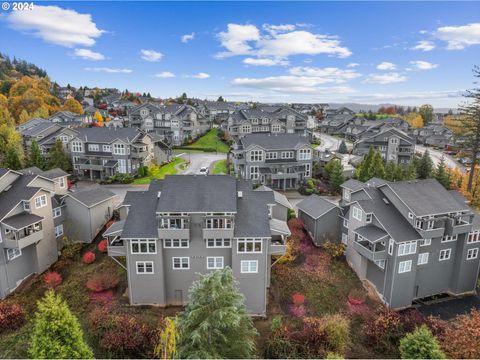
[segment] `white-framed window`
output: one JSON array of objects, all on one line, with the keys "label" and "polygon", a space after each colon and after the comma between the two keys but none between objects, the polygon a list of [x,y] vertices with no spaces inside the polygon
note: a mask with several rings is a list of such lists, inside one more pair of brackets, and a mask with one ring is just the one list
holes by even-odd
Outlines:
[{"label": "white-framed window", "polygon": [[469,260],[476,259],[478,256],[479,248],[472,248],[467,251],[467,255],[466,259]]},{"label": "white-framed window", "polygon": [[294,152],[292,151],[285,151],[281,153],[281,158],[284,159],[293,159],[294,157]]},{"label": "white-framed window", "polygon": [[417,242],[415,241],[408,241],[410,242],[405,242],[400,244],[398,247],[398,253],[397,251],[398,256],[401,256],[408,255],[416,253],[417,246]]},{"label": "white-framed window", "polygon": [[127,164],[126,159],[118,159],[118,172],[121,173],[127,173]]},{"label": "white-framed window", "polygon": [[47,206],[47,198],[45,194],[40,196],[39,196],[35,198],[35,208],[38,209]]},{"label": "white-framed window", "polygon": [[10,261],[16,258],[17,258],[22,255],[22,253],[21,249],[15,248],[9,248],[11,249],[7,249],[7,259]]},{"label": "white-framed window", "polygon": [[385,269],[386,261],[385,259],[381,260],[376,260],[375,263],[379,268],[384,269]]},{"label": "white-framed window", "polygon": [[74,152],[84,152],[83,145],[83,143],[78,141],[73,141],[71,147],[71,151]]},{"label": "white-framed window", "polygon": [[343,190],[343,195],[344,199],[348,201],[349,199],[350,201],[350,190],[345,188]]},{"label": "white-framed window", "polygon": [[59,224],[61,225],[55,226],[55,237],[58,237],[63,235],[64,234],[63,225],[64,224]]},{"label": "white-framed window", "polygon": [[154,239],[133,239],[130,241],[131,249],[131,253],[134,254],[155,254],[157,253],[156,244],[156,240]]},{"label": "white-framed window", "polygon": [[241,268],[241,273],[257,273],[258,271],[258,260],[242,260],[240,264]]},{"label": "white-framed window", "polygon": [[406,260],[408,261],[403,261],[399,263],[399,268],[398,272],[399,274],[402,273],[410,272],[411,270],[412,264],[412,260]]},{"label": "white-framed window", "polygon": [[206,221],[205,225],[207,229],[228,229],[232,228],[232,219],[228,218],[207,218]]},{"label": "white-framed window", "polygon": [[53,216],[54,219],[60,217],[62,214],[61,207],[57,207],[52,210]]},{"label": "white-framed window", "polygon": [[475,243],[480,242],[480,231],[475,231],[468,234],[467,244]]},{"label": "white-framed window", "polygon": [[347,245],[348,241],[348,235],[344,233],[342,233],[342,238],[341,240],[343,244]]},{"label": "white-framed window", "polygon": [[99,151],[99,144],[88,144],[88,150],[91,151]]},{"label": "white-framed window", "polygon": [[258,162],[263,161],[263,153],[265,153],[261,150],[251,150],[250,153],[250,161],[253,162]]},{"label": "white-framed window", "polygon": [[250,179],[253,180],[258,180],[260,176],[259,167],[257,166],[250,166]]},{"label": "white-framed window", "polygon": [[427,252],[425,253],[420,253],[418,257],[417,265],[421,265],[426,264],[428,263],[429,253]]},{"label": "white-framed window", "polygon": [[430,238],[426,238],[428,239],[423,239],[423,240],[420,245],[421,246],[427,246],[431,245],[431,241],[432,239]]},{"label": "white-framed window", "polygon": [[244,133],[250,133],[251,131],[251,127],[247,125],[246,126],[242,126],[241,128],[241,132]]},{"label": "white-framed window", "polygon": [[23,201],[23,209],[26,211],[30,211],[30,202],[28,201]]},{"label": "white-framed window", "polygon": [[243,239],[238,239],[237,242],[237,253],[261,253],[262,251],[262,242],[263,242],[261,238],[245,238]]},{"label": "white-framed window", "polygon": [[442,243],[456,241],[458,239],[458,235],[454,235],[450,236],[448,235],[446,235],[442,237],[441,241]]},{"label": "white-framed window", "polygon": [[136,273],[139,274],[154,274],[154,265],[153,261],[136,261]]},{"label": "white-framed window", "polygon": [[363,211],[359,208],[355,206],[352,209],[352,214],[353,218],[354,218],[359,221],[362,221],[362,215]]},{"label": "white-framed window", "polygon": [[188,257],[172,257],[172,263],[173,269],[180,270],[186,270],[190,269],[190,258]]},{"label": "white-framed window", "polygon": [[118,155],[125,155],[126,153],[126,145],[121,143],[117,143],[113,144],[113,154]]},{"label": "white-framed window", "polygon": [[267,152],[265,156],[266,160],[277,159],[278,155],[278,153],[276,152]]},{"label": "white-framed window", "polygon": [[348,228],[349,223],[348,219],[344,218],[346,219],[343,219],[343,225],[344,227]]},{"label": "white-framed window", "polygon": [[300,149],[298,152],[298,159],[301,160],[310,160],[312,156],[311,153],[311,149]]},{"label": "white-framed window", "polygon": [[366,223],[371,223],[373,218],[373,216],[370,212],[369,214],[366,214]]},{"label": "white-framed window", "polygon": [[103,152],[109,152],[110,154],[111,150],[111,145],[103,145],[102,148]]},{"label": "white-framed window", "polygon": [[164,248],[189,248],[189,240],[187,239],[164,239],[163,244],[164,244]]},{"label": "white-framed window", "polygon": [[304,165],[305,173],[305,177],[310,177],[311,175],[311,164],[306,164]]},{"label": "white-framed window", "polygon": [[222,257],[207,257],[207,269],[214,269],[212,270],[223,269],[224,267],[224,258]]},{"label": "white-framed window", "polygon": [[[188,220],[184,218],[162,218],[160,221],[160,228],[163,229],[183,229],[187,228],[188,222]],[[177,215],[181,215],[180,213]]]},{"label": "white-framed window", "polygon": [[418,218],[415,222],[415,227],[418,229],[422,229],[423,224],[422,220],[418,220]]},{"label": "white-framed window", "polygon": [[389,255],[393,255],[394,244],[394,240],[390,238],[389,241],[388,249],[388,253]]},{"label": "white-framed window", "polygon": [[69,137],[65,135],[62,135],[58,138],[60,138],[60,140],[63,144],[67,144],[69,140]]},{"label": "white-framed window", "polygon": [[390,138],[390,143],[393,144],[397,144],[399,143],[399,139],[397,138]]},{"label": "white-framed window", "polygon": [[279,125],[272,125],[272,132],[280,132],[281,130],[281,126]]},{"label": "white-framed window", "polygon": [[451,249],[444,249],[440,251],[439,257],[439,261],[442,261],[450,259],[451,255]]},{"label": "white-framed window", "polygon": [[434,220],[428,220],[427,223],[427,229],[430,230],[434,228],[435,222]]},{"label": "white-framed window", "polygon": [[230,248],[231,246],[231,239],[227,238],[217,238],[215,239],[211,238],[206,240],[206,247],[209,248]]}]

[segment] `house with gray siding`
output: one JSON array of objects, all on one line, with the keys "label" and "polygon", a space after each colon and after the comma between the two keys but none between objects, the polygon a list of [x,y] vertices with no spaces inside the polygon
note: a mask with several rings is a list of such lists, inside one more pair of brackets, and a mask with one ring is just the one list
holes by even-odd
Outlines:
[{"label": "house with gray siding", "polygon": [[346,254],[347,261],[361,279],[372,286],[385,304],[394,309],[409,307],[416,300],[444,293],[455,295],[475,293],[479,271],[480,257],[480,218],[467,204],[460,194],[446,190],[434,179],[410,181],[389,182],[374,178],[365,183],[354,180],[349,180],[343,184],[340,219],[341,231],[341,241],[347,245]]},{"label": "house with gray siding", "polygon": [[232,147],[231,154],[235,172],[240,178],[251,180],[256,183],[266,185],[275,189],[293,189],[298,188],[301,184],[312,176],[312,150],[309,142],[305,136],[294,134],[251,134],[238,138]]},{"label": "house with gray siding", "polygon": [[197,176],[193,175],[167,176],[161,181],[153,181],[146,191],[128,192],[124,201],[126,217],[113,224],[103,235],[109,238],[108,253],[113,257],[124,256],[126,260],[129,302],[133,305],[186,305],[188,298],[188,291],[193,281],[197,280],[199,275],[227,267],[231,268],[245,298],[246,306],[250,314],[265,316],[272,258],[284,254],[286,238],[290,233],[285,222],[276,218],[274,193],[270,191],[254,191],[251,182],[224,175]]}]

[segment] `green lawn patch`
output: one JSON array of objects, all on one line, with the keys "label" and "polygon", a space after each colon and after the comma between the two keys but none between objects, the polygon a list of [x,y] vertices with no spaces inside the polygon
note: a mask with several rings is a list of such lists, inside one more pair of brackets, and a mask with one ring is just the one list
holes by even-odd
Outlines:
[{"label": "green lawn patch", "polygon": [[211,130],[199,138],[193,143],[189,145],[180,148],[187,151],[192,150],[198,150],[206,152],[211,152],[228,153],[230,148],[227,144],[218,138],[218,129],[211,129]]},{"label": "green lawn patch", "polygon": [[153,165],[148,167],[148,176],[136,179],[133,182],[133,184],[149,184],[152,180],[157,179],[163,179],[167,175],[175,175],[177,172],[176,166],[185,163],[185,159],[178,157],[174,159],[174,160],[167,164],[162,166],[157,166]]},{"label": "green lawn patch", "polygon": [[213,167],[212,174],[228,174],[228,171],[227,160],[219,160],[215,162]]}]

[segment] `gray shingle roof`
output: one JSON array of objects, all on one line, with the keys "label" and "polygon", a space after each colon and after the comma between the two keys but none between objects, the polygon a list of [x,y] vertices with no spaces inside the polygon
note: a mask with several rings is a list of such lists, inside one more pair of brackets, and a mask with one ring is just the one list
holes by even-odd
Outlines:
[{"label": "gray shingle roof", "polygon": [[369,225],[361,227],[355,229],[355,232],[366,239],[371,241],[374,242],[388,236],[388,235],[384,230],[373,225]]},{"label": "gray shingle roof", "polygon": [[58,127],[58,125],[54,123],[50,122],[41,122],[34,126],[33,126],[21,131],[22,136],[35,136],[48,129],[52,127]]},{"label": "gray shingle roof", "polygon": [[0,168],[0,178],[2,177],[7,173],[8,173],[9,170],[4,168]]},{"label": "gray shingle roof", "polygon": [[268,210],[267,204],[274,204],[274,197],[272,192],[264,192],[244,191],[242,198],[237,198],[237,206],[238,210],[235,222],[234,237],[271,237],[271,232],[267,208]]},{"label": "gray shingle roof", "polygon": [[71,197],[77,200],[86,206],[91,207],[102,202],[103,202],[116,196],[113,192],[107,189],[97,186],[99,187],[93,187],[82,190],[76,192],[70,193],[67,196]]},{"label": "gray shingle roof", "polygon": [[77,137],[82,140],[87,142],[100,143],[111,143],[116,140],[119,139],[130,142],[137,138],[141,133],[134,128],[117,128],[96,127],[94,128],[81,128],[77,129],[78,133]]},{"label": "gray shingle roof", "polygon": [[69,176],[69,174],[63,170],[59,168],[56,168],[52,169],[42,172],[41,175],[47,178],[52,179],[59,178],[57,177]]},{"label": "gray shingle roof", "polygon": [[277,135],[259,134],[251,134],[239,139],[239,140],[245,149],[252,145],[256,145],[261,147],[267,150],[287,150],[294,149],[298,145],[310,145],[306,137],[296,134],[281,134]]},{"label": "gray shingle roof", "polygon": [[199,175],[167,175],[162,182],[161,196],[157,208],[157,212],[236,212],[237,210],[235,197],[231,195],[236,193],[236,180],[232,177],[225,175],[213,175],[209,176]]},{"label": "gray shingle roof", "polygon": [[348,189],[352,191],[356,191],[365,188],[365,184],[357,180],[353,179],[349,179],[341,185],[343,187]]},{"label": "gray shingle roof", "polygon": [[326,213],[333,209],[338,207],[337,205],[317,195],[314,194],[309,196],[296,205],[298,209],[304,212],[312,218],[317,219]]},{"label": "gray shingle roof", "polygon": [[254,190],[257,191],[269,191],[273,192],[274,196],[275,202],[280,204],[287,208],[291,209],[292,207],[286,196],[264,185],[261,186]]},{"label": "gray shingle roof", "polygon": [[120,235],[121,235],[125,224],[125,220],[122,220],[115,222],[104,232],[103,236]]},{"label": "gray shingle roof", "polygon": [[0,192],[0,220],[4,218],[13,208],[23,200],[29,200],[41,189],[36,187],[30,187],[26,186],[37,176],[35,175],[22,175],[12,183],[12,186],[8,190]]},{"label": "gray shingle roof", "polygon": [[135,192],[129,197],[130,207],[122,232],[122,238],[158,238],[158,225],[156,217],[157,196],[151,188],[149,191],[143,192]]},{"label": "gray shingle roof", "polygon": [[454,196],[449,192],[435,179],[425,179],[427,180],[409,181],[404,181],[391,183],[384,185],[390,187],[411,210],[416,216],[421,216],[461,211],[470,210],[470,209],[465,203],[464,205],[460,204]]},{"label": "gray shingle roof", "polygon": [[2,222],[8,226],[18,230],[43,220],[43,217],[33,214],[24,212],[22,213],[21,213],[5,219]]}]

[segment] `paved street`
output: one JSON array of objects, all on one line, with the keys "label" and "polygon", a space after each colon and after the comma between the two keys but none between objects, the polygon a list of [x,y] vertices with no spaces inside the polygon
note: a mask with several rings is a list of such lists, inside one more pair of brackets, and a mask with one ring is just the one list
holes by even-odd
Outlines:
[{"label": "paved street", "polygon": [[203,167],[211,168],[211,165],[218,160],[222,160],[227,158],[227,154],[219,153],[218,154],[214,153],[184,153],[177,155],[188,161],[190,161],[190,165],[186,170],[181,172],[181,174],[199,174],[200,169]]},{"label": "paved street", "polygon": [[[437,165],[441,160],[442,156],[444,157],[446,165],[450,168],[457,168],[463,173],[467,172],[466,171],[465,167],[456,161],[455,159],[448,155],[443,153],[443,152],[432,148],[428,148],[429,153],[431,157],[434,164]],[[420,145],[416,145],[414,150],[418,153],[423,154],[427,149],[426,147]]]}]

